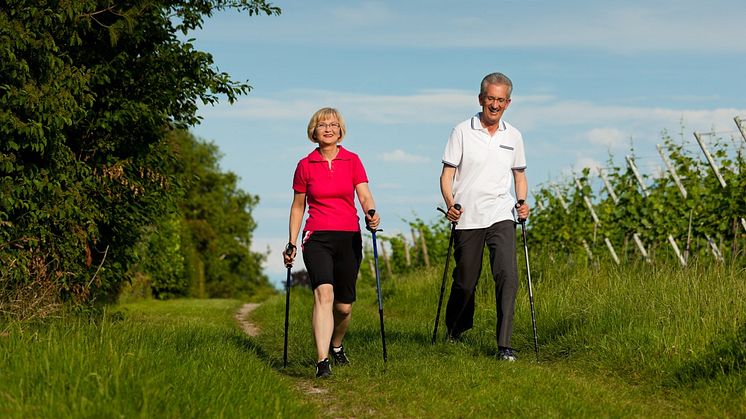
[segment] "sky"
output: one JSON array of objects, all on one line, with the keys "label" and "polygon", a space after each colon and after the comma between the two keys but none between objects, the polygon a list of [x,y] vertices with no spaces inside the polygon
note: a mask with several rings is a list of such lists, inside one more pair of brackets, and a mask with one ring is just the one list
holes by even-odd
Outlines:
[{"label": "sky", "polygon": [[[218,69],[252,85],[252,91],[233,104],[200,107],[201,124],[191,130],[198,138],[215,143],[222,152],[221,169],[239,175],[239,187],[261,199],[252,214],[257,224],[251,249],[268,254],[265,272],[277,287],[286,279],[281,252],[287,240],[292,177],[297,162],[315,147],[305,136],[310,115],[323,106],[337,107],[347,122],[347,135],[341,145],[358,154],[365,165],[381,219],[382,235],[410,234],[409,221],[419,218],[429,223],[441,215],[435,208],[443,205],[439,187],[442,153],[452,127],[478,113],[479,83],[486,74],[498,71],[510,76],[514,85],[511,105],[503,118],[523,132],[530,192],[557,182],[564,183],[585,166],[595,171],[611,162],[621,167],[632,147],[641,172],[653,174],[663,165],[655,149],[664,130],[694,149],[693,132],[714,133],[704,139],[725,138],[735,144],[742,141],[733,117],[746,117],[746,4],[743,0],[568,1],[522,0],[485,1],[361,1],[277,0],[272,3],[283,10],[279,16],[251,16],[223,11],[206,20],[203,29],[190,34],[197,49],[211,53]],[[293,269],[303,268],[300,256]]]}]

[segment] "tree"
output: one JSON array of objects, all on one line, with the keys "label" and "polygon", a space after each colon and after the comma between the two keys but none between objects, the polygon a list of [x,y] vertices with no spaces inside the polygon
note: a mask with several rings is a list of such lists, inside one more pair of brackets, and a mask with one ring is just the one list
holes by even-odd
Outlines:
[{"label": "tree", "polygon": [[238,178],[233,172],[221,172],[218,162],[220,155],[215,144],[199,141],[187,132],[175,132],[174,137],[179,163],[177,175],[185,187],[185,196],[178,206],[182,217],[182,254],[188,265],[188,271],[197,273],[191,284],[197,290],[192,290],[192,295],[203,297],[227,297],[246,296],[270,287],[268,279],[260,270],[265,255],[250,251],[252,233],[257,226],[251,213],[259,201],[258,197],[247,193],[237,187]]},{"label": "tree", "polygon": [[197,103],[215,103],[221,94],[231,103],[250,90],[250,86],[214,69],[212,55],[195,50],[191,42],[177,37],[201,26],[203,19],[218,11],[231,8],[252,14],[279,14],[279,9],[262,0],[100,0],[7,0],[0,8],[0,238],[0,278],[3,292],[0,303],[24,287],[52,288],[61,298],[82,303],[111,298],[118,290],[130,266],[136,261],[136,246],[152,226],[176,210],[181,187],[166,170],[173,162],[166,134],[176,127],[183,128],[198,122]]}]

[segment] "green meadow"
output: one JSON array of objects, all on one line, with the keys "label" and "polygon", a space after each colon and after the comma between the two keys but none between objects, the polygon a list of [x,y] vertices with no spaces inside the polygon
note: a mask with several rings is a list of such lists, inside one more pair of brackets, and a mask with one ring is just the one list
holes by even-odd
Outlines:
[{"label": "green meadow", "polygon": [[115,306],[93,319],[70,315],[42,324],[3,323],[0,339],[0,417],[501,417],[746,417],[746,276],[742,267],[692,263],[686,269],[671,265],[583,266],[560,265],[540,257],[532,261],[539,348],[538,360],[534,352],[530,313],[524,275],[518,297],[513,345],[518,351],[519,361],[510,364],[496,359],[494,293],[489,278],[480,279],[474,327],[459,343],[446,342],[442,334],[434,345],[430,343],[442,273],[439,267],[383,280],[384,306],[388,362],[383,361],[375,283],[364,279],[358,285],[359,294],[345,346],[353,363],[333,369],[333,376],[325,380],[314,379],[315,356],[310,325],[312,295],[308,289],[292,288],[287,368],[283,367],[285,293],[270,298],[247,316],[260,329],[257,336],[246,336],[234,318],[243,302],[232,300],[145,301]]}]

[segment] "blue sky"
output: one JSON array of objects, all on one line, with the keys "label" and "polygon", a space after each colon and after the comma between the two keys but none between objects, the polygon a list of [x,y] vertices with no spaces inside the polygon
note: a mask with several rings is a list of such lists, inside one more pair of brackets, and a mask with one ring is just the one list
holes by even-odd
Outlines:
[{"label": "blue sky", "polygon": [[199,137],[217,144],[222,152],[221,168],[240,175],[240,188],[261,198],[253,214],[258,226],[254,233],[253,250],[270,253],[265,271],[276,285],[285,279],[280,252],[286,242],[292,175],[298,160],[314,148],[304,133],[311,114],[320,107],[331,106],[341,110],[349,129],[343,145],[363,158],[382,220],[383,234],[410,233],[407,221],[419,217],[429,222],[439,216],[435,208],[442,204],[438,184],[443,148],[452,127],[479,111],[477,96],[481,77],[496,70],[507,74],[514,82],[513,101],[504,118],[523,132],[528,164],[527,175],[532,189],[566,178],[583,167],[603,167],[610,153],[620,167],[633,144],[641,171],[653,174],[662,165],[655,149],[663,130],[680,135],[694,146],[692,133],[717,131],[721,137],[739,139],[733,117],[746,117],[746,2],[738,0],[691,1],[554,1],[532,0],[482,1],[275,1],[282,15],[250,17],[227,12],[214,15],[194,37],[197,48],[212,54],[219,69],[254,86],[252,92],[235,103],[201,108],[202,124],[191,130]]}]

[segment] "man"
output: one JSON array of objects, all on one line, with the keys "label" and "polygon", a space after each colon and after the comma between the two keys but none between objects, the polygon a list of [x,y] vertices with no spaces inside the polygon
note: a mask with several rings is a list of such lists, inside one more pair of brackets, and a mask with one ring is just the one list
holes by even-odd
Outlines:
[{"label": "man", "polygon": [[[450,221],[457,222],[454,238],[456,267],[453,272],[453,283],[446,309],[446,321],[449,339],[458,340],[462,333],[473,327],[474,305],[474,292],[481,272],[483,247],[488,246],[491,271],[495,284],[497,315],[496,333],[499,359],[515,361],[516,357],[510,345],[513,326],[513,317],[518,281],[514,210],[521,219],[528,218],[529,208],[525,202],[528,191],[525,169],[526,165],[523,140],[520,132],[501,118],[511,103],[512,81],[502,73],[492,73],[483,78],[478,96],[481,112],[456,126],[452,131],[442,158],[443,167],[440,179],[441,192],[448,208],[447,216]],[[525,203],[518,205],[511,193],[511,178],[517,199]],[[460,211],[453,206],[457,203],[461,205]]]}]

